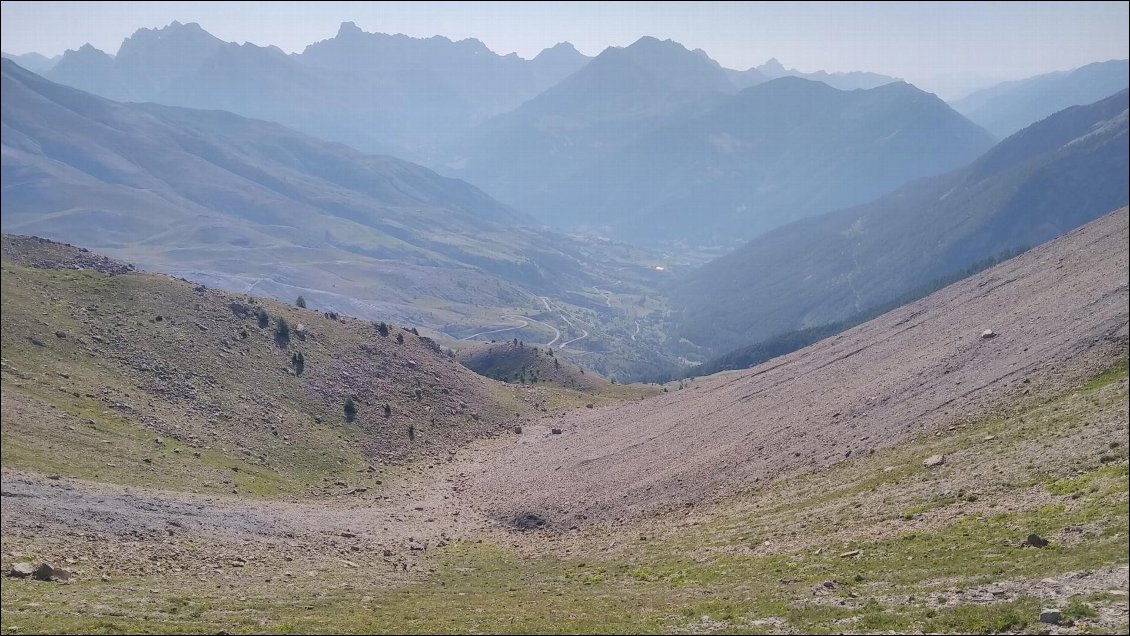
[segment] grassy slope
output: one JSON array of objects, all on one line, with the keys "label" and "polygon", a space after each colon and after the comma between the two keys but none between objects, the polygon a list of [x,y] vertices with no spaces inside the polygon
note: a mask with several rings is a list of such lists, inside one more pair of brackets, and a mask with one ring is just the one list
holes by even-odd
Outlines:
[{"label": "grassy slope", "polygon": [[[502,541],[457,544],[434,555],[433,571],[412,582],[393,582],[384,573],[335,569],[280,591],[271,571],[243,571],[218,586],[188,577],[158,576],[105,583],[82,581],[66,587],[4,580],[2,625],[6,631],[243,632],[615,632],[723,631],[728,632],[1011,632],[1035,630],[1040,601],[1020,591],[979,603],[956,591],[1128,564],[1127,366],[1126,360],[1087,384],[1028,409],[968,423],[751,492],[738,500],[662,519],[643,527],[591,530],[552,540],[532,538],[521,553]],[[1069,609],[1081,629],[1126,633],[1125,617],[1101,624],[1093,617],[1126,602],[1124,569],[1120,591],[1073,594]],[[1020,541],[1032,531],[1053,541],[1046,549],[1020,548]],[[945,452],[947,464],[932,471],[922,467],[923,457]]]},{"label": "grassy slope", "polygon": [[[414,335],[396,328],[384,338],[368,322],[345,318],[334,320],[315,312],[209,290],[197,290],[187,282],[139,273],[112,276],[90,271],[30,269],[5,260],[3,267],[3,467],[95,480],[173,489],[272,495],[310,491],[369,464],[440,455],[470,438],[503,429],[516,414],[530,408],[512,393],[465,370]],[[274,337],[280,316],[293,326],[303,324],[308,335],[281,345]],[[254,315],[239,318],[228,306],[234,302],[266,310],[271,317],[267,328],[260,328]],[[357,400],[358,414],[354,422],[345,421],[341,404],[349,394]],[[296,376],[290,357],[301,351],[305,358],[304,373]],[[409,440],[408,427],[416,428],[416,440]]]}]

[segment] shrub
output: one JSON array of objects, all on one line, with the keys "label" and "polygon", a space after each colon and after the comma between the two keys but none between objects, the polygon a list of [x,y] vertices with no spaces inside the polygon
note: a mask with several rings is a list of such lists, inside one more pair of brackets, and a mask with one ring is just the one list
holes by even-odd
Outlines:
[{"label": "shrub", "polygon": [[389,333],[389,326],[383,321],[375,325],[381,336],[387,337]]},{"label": "shrub", "polygon": [[285,318],[279,317],[276,323],[276,339],[280,344],[284,344],[289,341],[290,333],[290,328],[288,323]]},{"label": "shrub", "polygon": [[357,410],[356,406],[352,397],[347,397],[343,406],[344,414],[347,422],[352,422],[356,416]]},{"label": "shrub", "polygon": [[259,308],[256,314],[258,322],[259,328],[266,328],[269,324],[269,316],[267,312],[263,308]]},{"label": "shrub", "polygon": [[307,306],[306,301],[303,296],[299,295],[295,303],[297,307],[304,308],[308,307]]},{"label": "shrub", "polygon": [[300,352],[296,352],[298,353],[293,354],[291,359],[293,368],[294,368],[296,376],[302,374],[304,370],[304,355]]},{"label": "shrub", "polygon": [[404,342],[404,338],[402,333],[397,333],[396,340],[397,344],[403,344]]},{"label": "shrub", "polygon": [[415,429],[413,425],[410,425],[408,429],[408,436],[410,440],[411,441],[415,441],[416,435]]},{"label": "shrub", "polygon": [[383,408],[385,417],[390,417],[391,415],[391,409],[390,405],[386,403]]}]

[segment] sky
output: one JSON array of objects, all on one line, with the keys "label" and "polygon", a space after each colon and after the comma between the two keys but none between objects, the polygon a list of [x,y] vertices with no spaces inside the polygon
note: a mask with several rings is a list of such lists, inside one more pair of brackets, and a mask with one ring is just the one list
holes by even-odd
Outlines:
[{"label": "sky", "polygon": [[452,39],[477,38],[497,53],[533,57],[542,49],[567,40],[585,54],[595,55],[608,46],[625,46],[645,35],[673,39],[692,49],[701,48],[727,68],[745,69],[775,57],[788,67],[806,71],[871,71],[898,77],[926,87],[1014,79],[1110,59],[1130,57],[1130,3],[1124,2],[778,2],[584,2],[1,2],[2,51],[17,55],[33,51],[52,56],[88,43],[112,54],[135,29],[163,27],[172,21],[195,22],[222,40],[278,46],[288,52],[299,52],[309,43],[332,37],[342,21],[352,21],[367,32],[402,33],[416,37],[442,35]]}]

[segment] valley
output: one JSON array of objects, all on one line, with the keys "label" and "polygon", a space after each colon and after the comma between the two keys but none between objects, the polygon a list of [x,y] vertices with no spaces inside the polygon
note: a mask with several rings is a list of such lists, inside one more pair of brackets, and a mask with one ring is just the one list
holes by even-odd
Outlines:
[{"label": "valley", "polygon": [[[298,491],[250,489],[243,480],[277,468],[248,458],[235,479],[252,496],[157,487],[153,479],[109,485],[99,468],[74,462],[79,437],[55,438],[47,454],[13,454],[29,434],[12,425],[12,403],[58,413],[39,421],[52,429],[74,420],[63,385],[85,389],[91,378],[22,368],[11,339],[31,327],[10,319],[14,293],[5,289],[3,535],[7,559],[35,558],[71,569],[78,582],[66,586],[5,580],[4,629],[192,631],[446,631],[466,627],[467,612],[483,631],[539,629],[551,623],[563,631],[798,630],[842,623],[867,630],[1010,631],[1032,625],[1041,603],[1074,608],[1076,623],[1107,631],[1125,624],[1126,448],[1127,242],[1130,225],[1125,208],[1069,235],[824,344],[749,371],[693,382],[688,388],[645,399],[538,417],[520,407],[505,416],[507,428],[458,448],[401,462],[345,463],[337,485],[332,473]],[[164,480],[196,444],[173,433],[160,446],[145,438],[116,458]],[[670,484],[654,491],[629,475],[654,463],[634,463],[628,447],[603,458],[621,443],[671,445],[688,450],[671,465]],[[831,383],[843,388],[813,405],[822,412],[774,415],[766,406],[808,401],[772,397],[773,390]],[[775,448],[762,462],[737,466],[721,452],[727,425],[745,439],[733,451],[757,444]],[[113,435],[113,420],[144,415],[110,410],[94,417],[99,436]],[[863,367],[887,369],[891,382],[847,383]],[[456,381],[462,396],[479,382],[453,368],[440,374],[444,386]],[[696,429],[695,404],[715,405],[710,428]],[[536,404],[549,384],[508,389]],[[616,423],[655,422],[656,431],[621,432]],[[1053,541],[1048,549],[1020,547],[1030,532]],[[934,344],[907,357],[900,339]],[[641,409],[672,414],[667,421],[625,414]],[[911,414],[922,398],[928,395],[934,410]],[[4,281],[28,275],[8,264]],[[308,338],[332,331],[320,319]],[[983,324],[999,331],[991,340],[980,335]],[[520,435],[508,429],[517,416],[523,423]],[[942,456],[940,467],[922,466],[932,456]],[[749,398],[758,418],[743,416]],[[560,469],[548,457],[577,463]],[[408,349],[426,366],[427,352]],[[43,456],[66,460],[45,467]]]},{"label": "valley", "polygon": [[35,3],[3,2],[0,110],[0,632],[37,633],[1101,634],[1130,632],[1130,74],[1126,3],[964,4],[632,3]]}]

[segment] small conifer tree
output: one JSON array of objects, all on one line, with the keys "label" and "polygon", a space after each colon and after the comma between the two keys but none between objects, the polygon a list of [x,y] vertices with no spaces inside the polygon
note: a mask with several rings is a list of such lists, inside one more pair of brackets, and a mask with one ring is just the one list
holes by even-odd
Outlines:
[{"label": "small conifer tree", "polygon": [[283,317],[279,317],[276,323],[276,340],[283,345],[289,341],[290,333],[290,328],[288,323]]}]

